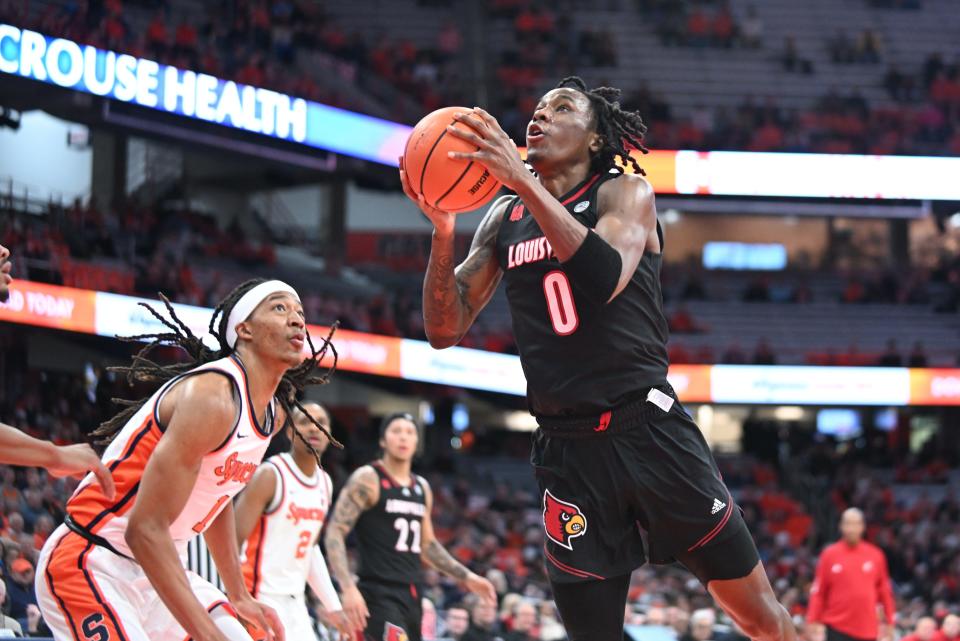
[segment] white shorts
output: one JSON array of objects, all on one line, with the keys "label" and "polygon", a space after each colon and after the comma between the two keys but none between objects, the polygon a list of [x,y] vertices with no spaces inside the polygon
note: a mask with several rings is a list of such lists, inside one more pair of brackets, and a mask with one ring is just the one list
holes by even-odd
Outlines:
[{"label": "white shorts", "polygon": [[257,600],[273,608],[277,613],[284,627],[286,639],[292,641],[317,641],[317,636],[306,606],[304,595],[281,595],[261,593],[257,596]]},{"label": "white shorts", "polygon": [[[37,564],[35,584],[39,608],[56,641],[185,641],[189,636],[164,605],[139,564],[91,543],[62,525],[46,541]],[[233,609],[222,592],[193,572],[185,570],[193,593],[209,613],[221,607],[233,614]]]}]

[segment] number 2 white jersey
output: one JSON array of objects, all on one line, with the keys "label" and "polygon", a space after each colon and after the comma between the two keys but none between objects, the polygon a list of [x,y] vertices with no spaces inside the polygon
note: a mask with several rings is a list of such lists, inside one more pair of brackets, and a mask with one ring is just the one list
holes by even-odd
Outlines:
[{"label": "number 2 white jersey", "polygon": [[245,544],[245,557],[243,561],[243,572],[247,587],[255,598],[262,594],[287,595],[303,595],[310,567],[311,552],[317,542],[332,500],[332,483],[328,474],[319,468],[311,477],[307,477],[287,452],[269,458],[263,463],[264,467],[273,471],[276,476],[276,487],[273,498]]}]

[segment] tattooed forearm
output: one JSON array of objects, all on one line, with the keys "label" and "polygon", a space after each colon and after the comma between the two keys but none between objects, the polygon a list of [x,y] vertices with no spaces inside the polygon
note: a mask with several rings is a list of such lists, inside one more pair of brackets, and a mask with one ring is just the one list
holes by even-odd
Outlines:
[{"label": "tattooed forearm", "polygon": [[346,538],[352,530],[361,514],[376,503],[376,474],[368,468],[361,468],[353,474],[342,491],[335,508],[325,536],[326,557],[332,574],[343,591],[354,585],[352,574],[350,570],[346,547]]},{"label": "tattooed forearm", "polygon": [[476,315],[489,299],[502,276],[495,255],[497,234],[507,200],[491,207],[477,230],[467,257],[458,267],[454,268],[454,237],[433,237],[423,289],[423,306],[424,326],[427,336],[435,347],[446,347],[457,343],[469,327]]},{"label": "tattooed forearm", "polygon": [[438,571],[457,580],[463,580],[469,575],[469,570],[462,564],[452,557],[446,549],[436,540],[431,540],[424,550],[422,556],[426,561]]},{"label": "tattooed forearm", "polygon": [[463,308],[463,299],[454,268],[454,239],[440,239],[434,238],[423,287],[423,311],[425,330],[428,336],[449,337],[456,336],[461,323]]},{"label": "tattooed forearm", "polygon": [[340,587],[341,593],[354,585],[353,577],[350,571],[344,536],[333,528],[331,527],[327,532],[325,536],[326,558],[332,575]]}]

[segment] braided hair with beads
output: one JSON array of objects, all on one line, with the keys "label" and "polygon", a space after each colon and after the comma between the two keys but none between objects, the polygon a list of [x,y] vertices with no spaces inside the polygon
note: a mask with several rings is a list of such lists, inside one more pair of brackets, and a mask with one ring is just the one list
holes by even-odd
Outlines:
[{"label": "braided hair with beads", "polygon": [[624,164],[630,164],[637,174],[645,175],[644,171],[630,152],[631,147],[645,154],[650,151],[644,146],[643,139],[647,129],[639,113],[622,110],[619,101],[621,89],[610,87],[600,87],[588,89],[586,83],[579,76],[569,76],[560,81],[555,88],[571,88],[585,95],[590,101],[595,118],[596,132],[602,137],[602,146],[593,156],[591,169],[596,172],[615,168],[618,156]]},{"label": "braided hair with beads", "polygon": [[[233,308],[248,291],[266,281],[262,279],[253,279],[243,283],[230,292],[215,308],[209,324],[209,332],[217,341],[219,349],[210,349],[178,318],[172,305],[166,296],[159,294],[170,318],[166,318],[147,303],[138,303],[170,331],[117,338],[127,342],[149,341],[135,354],[130,366],[109,368],[109,370],[125,375],[129,384],[140,382],[161,385],[186,372],[204,364],[229,356],[234,350],[226,341],[228,319]],[[293,424],[294,408],[298,409],[320,428],[334,446],[343,448],[326,428],[305,411],[297,397],[307,386],[327,384],[337,365],[337,352],[331,340],[337,326],[335,322],[317,350],[308,331],[306,336],[312,355],[285,372],[274,396],[285,412],[285,421],[281,429]],[[99,446],[106,446],[150,397],[137,400],[112,399],[115,404],[126,406],[122,411],[102,423],[91,435]],[[188,360],[163,366],[150,359],[151,351],[166,345],[176,346],[186,352]],[[313,446],[294,428],[293,432],[304,442],[320,464],[320,456]],[[330,367],[321,372],[320,363],[329,350],[334,359]]]}]

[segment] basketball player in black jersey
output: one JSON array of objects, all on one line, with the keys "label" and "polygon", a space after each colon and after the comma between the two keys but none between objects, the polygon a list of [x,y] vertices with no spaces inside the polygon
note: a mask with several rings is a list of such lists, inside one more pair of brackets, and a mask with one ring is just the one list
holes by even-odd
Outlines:
[{"label": "basketball player in black jersey", "polygon": [[[421,637],[421,596],[422,562],[459,581],[469,590],[496,606],[496,592],[488,580],[470,571],[451,556],[435,538],[431,518],[433,499],[431,488],[425,479],[412,473],[411,468],[419,438],[417,425],[410,414],[391,414],[381,422],[380,443],[384,453],[379,460],[359,468],[352,474],[339,496],[325,538],[328,563],[340,589],[343,608],[355,629],[365,629],[364,638],[371,641],[419,641]],[[345,541],[351,530],[355,530],[359,557],[358,575],[359,583],[355,583],[348,564]]]},{"label": "basketball player in black jersey", "polygon": [[[448,128],[448,133],[477,145],[474,153],[451,152],[451,157],[480,163],[516,195],[496,200],[479,226],[465,261],[454,267],[454,215],[430,207],[410,189],[401,165],[403,188],[434,224],[431,254],[424,283],[423,306],[426,334],[436,349],[456,345],[504,279],[515,335],[528,386],[528,404],[538,421],[531,457],[542,493],[546,562],[554,595],[571,641],[621,641],[630,573],[648,559],[655,563],[681,562],[697,576],[723,608],[753,640],[792,641],[797,637],[786,610],[777,602],[750,535],[721,477],[704,438],[667,383],[667,324],[663,315],[659,275],[663,243],[650,184],[640,175],[627,175],[615,170],[618,158],[643,174],[627,147],[642,150],[645,128],[638,114],[620,110],[616,88],[588,89],[580,78],[567,78],[541,98],[527,128],[528,171],[512,141],[491,115],[479,108],[457,117],[471,129]],[[645,546],[639,530],[646,530]]]}]

